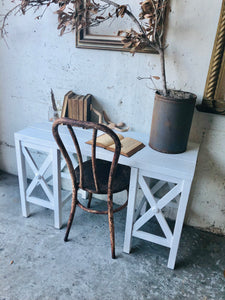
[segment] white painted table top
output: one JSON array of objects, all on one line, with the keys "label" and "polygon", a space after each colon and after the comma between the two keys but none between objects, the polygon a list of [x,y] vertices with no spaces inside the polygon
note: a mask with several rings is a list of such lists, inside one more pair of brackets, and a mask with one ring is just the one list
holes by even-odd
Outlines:
[{"label": "white painted table top", "polygon": [[[120,158],[119,163],[147,171],[160,173],[166,175],[171,175],[175,177],[192,180],[194,174],[197,158],[199,148],[199,144],[189,142],[186,152],[179,154],[165,154],[154,150],[148,146],[149,139],[149,135],[136,132],[129,131],[127,132],[123,132],[122,135],[132,137],[142,142],[147,146],[129,158],[121,155]],[[52,123],[48,122],[44,122],[35,124],[20,131],[15,134],[15,138],[23,141],[24,142],[32,143],[37,145],[50,147],[53,148],[58,148],[52,134]],[[92,131],[77,128],[75,129],[80,146],[82,154],[89,156],[91,153],[91,146],[85,143],[92,138]],[[97,151],[96,156],[101,159],[110,160],[112,159],[113,153],[102,148],[97,147]],[[71,152],[75,151],[70,135],[64,131],[61,131],[62,135],[62,139]],[[64,127],[59,129],[65,129]]]}]

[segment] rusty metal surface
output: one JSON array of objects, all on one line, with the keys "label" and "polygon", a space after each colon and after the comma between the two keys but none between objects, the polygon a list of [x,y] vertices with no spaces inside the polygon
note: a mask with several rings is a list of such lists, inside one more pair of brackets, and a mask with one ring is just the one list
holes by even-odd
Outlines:
[{"label": "rusty metal surface", "polygon": [[[53,124],[52,129],[53,135],[65,160],[68,167],[72,183],[72,199],[71,210],[67,226],[67,228],[64,240],[67,241],[75,213],[76,205],[88,212],[99,214],[108,214],[109,227],[110,235],[112,258],[115,258],[115,243],[114,224],[113,213],[121,210],[127,205],[127,201],[122,205],[116,209],[113,210],[113,193],[124,190],[128,190],[129,185],[130,167],[124,166],[118,164],[121,148],[121,144],[117,135],[109,128],[104,125],[91,122],[81,121],[65,118],[59,118]],[[113,140],[115,144],[115,149],[112,162],[107,162],[102,160],[96,159],[96,139],[98,130],[99,130],[109,135]],[[83,162],[80,147],[74,131],[72,127],[81,127],[87,129],[93,129],[92,156],[91,161]],[[58,128],[60,126],[67,126],[68,129],[74,144],[78,159],[79,166],[75,169],[60,136]],[[108,209],[105,211],[99,211],[90,208],[91,201],[93,193],[100,194],[107,194],[107,205]],[[77,192],[79,188],[89,192],[89,198],[87,207],[83,206],[78,200],[77,196]]]},{"label": "rusty metal surface", "polygon": [[191,126],[192,120],[196,99],[196,95],[185,92],[191,96],[186,99],[182,99],[169,97],[165,97],[156,93],[155,97],[153,113],[151,130],[150,139],[149,143],[150,147],[160,152],[169,153],[173,154],[180,153],[186,151],[187,144]]}]

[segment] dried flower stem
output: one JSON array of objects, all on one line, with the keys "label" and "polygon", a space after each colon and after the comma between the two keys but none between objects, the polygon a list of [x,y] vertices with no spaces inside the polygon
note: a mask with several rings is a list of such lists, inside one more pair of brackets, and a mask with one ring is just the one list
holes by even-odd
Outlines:
[{"label": "dried flower stem", "polygon": [[[146,35],[146,31],[142,25],[128,8],[126,8],[125,12],[138,27],[142,35],[141,38],[145,47],[151,47],[158,52],[160,57],[161,71],[163,95],[166,96],[168,93],[166,80],[165,61],[164,49],[165,49],[163,38],[164,32],[165,10],[169,0],[150,0],[145,2],[149,2],[151,4],[154,10],[155,19],[154,20],[153,33],[149,38],[147,34]],[[100,0],[119,9],[120,5],[119,5],[113,1],[109,0]],[[132,36],[129,31],[129,33],[124,40],[125,40],[127,44],[127,38],[132,38]],[[160,26],[159,34],[157,31]],[[135,34],[133,38],[135,39]],[[138,37],[136,34],[136,38]],[[139,43],[137,47],[139,47]]]},{"label": "dried flower stem", "polygon": [[165,61],[164,48],[160,48],[158,51],[159,51],[160,59],[161,68],[161,72],[163,87],[163,94],[165,97],[168,93],[166,81],[165,63]]}]

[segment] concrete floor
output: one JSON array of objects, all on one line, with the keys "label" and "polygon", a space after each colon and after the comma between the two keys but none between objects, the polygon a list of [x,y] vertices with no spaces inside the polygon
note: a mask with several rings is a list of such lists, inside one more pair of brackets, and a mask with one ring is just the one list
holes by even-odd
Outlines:
[{"label": "concrete floor", "polygon": [[[218,236],[185,226],[183,231],[177,259],[176,270],[167,269],[168,249],[139,239],[133,239],[132,253],[128,255],[122,252],[126,210],[115,214],[116,230],[116,260],[110,259],[110,249],[108,227],[106,216],[96,216],[77,209],[75,219],[70,236],[71,240],[67,243],[63,242],[65,226],[60,230],[53,228],[53,215],[52,211],[33,205],[31,209],[32,215],[28,218],[22,218],[17,177],[0,172],[0,300],[29,299],[73,299],[92,300],[117,299],[115,300],[167,299],[220,300],[225,299],[225,237]],[[63,211],[63,222],[66,224],[70,206],[68,202]]]}]

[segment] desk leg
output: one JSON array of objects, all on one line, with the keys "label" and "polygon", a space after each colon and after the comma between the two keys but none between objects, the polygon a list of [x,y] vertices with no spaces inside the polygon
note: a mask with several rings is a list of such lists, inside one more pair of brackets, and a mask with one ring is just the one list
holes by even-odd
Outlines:
[{"label": "desk leg", "polygon": [[57,149],[53,149],[53,158],[52,162],[53,172],[53,187],[54,207],[54,227],[60,229],[62,225],[62,210],[61,191],[61,158],[60,151]]},{"label": "desk leg", "polygon": [[17,160],[18,176],[19,181],[19,185],[21,201],[22,213],[24,217],[28,217],[30,213],[29,203],[26,201],[26,197],[27,179],[26,168],[24,154],[23,156],[21,141],[17,139],[15,139],[16,156]]},{"label": "desk leg", "polygon": [[[88,197],[88,192],[87,192],[84,190],[79,189],[79,193],[81,194],[82,199],[87,199]],[[82,156],[83,162],[84,162],[88,160],[88,156],[83,156],[85,155]]]},{"label": "desk leg", "polygon": [[175,265],[176,257],[180,240],[183,224],[187,205],[190,191],[191,187],[191,181],[187,180],[183,180],[183,187],[181,195],[177,213],[176,221],[174,229],[173,237],[171,242],[171,246],[167,267],[171,269],[174,269]]},{"label": "desk leg", "polygon": [[125,237],[124,242],[124,246],[123,251],[126,253],[130,253],[131,246],[132,232],[133,227],[134,213],[136,198],[138,182],[138,169],[136,168],[131,168],[130,182],[129,187],[129,194],[126,219]]}]

